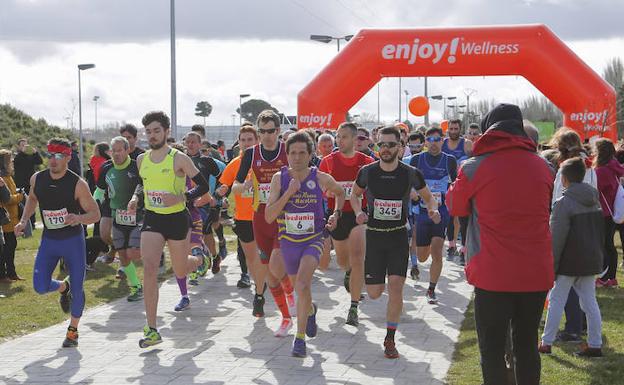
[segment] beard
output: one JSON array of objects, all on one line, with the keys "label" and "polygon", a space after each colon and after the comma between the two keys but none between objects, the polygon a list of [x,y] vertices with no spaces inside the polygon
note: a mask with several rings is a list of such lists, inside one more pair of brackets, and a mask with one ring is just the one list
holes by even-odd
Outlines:
[{"label": "beard", "polygon": [[150,149],[157,150],[163,147],[166,143],[166,136],[161,142],[153,143],[150,142],[149,145]]},{"label": "beard", "polygon": [[458,140],[460,137],[459,131],[458,133],[449,133],[449,138],[454,141]]},{"label": "beard", "polygon": [[390,152],[390,154],[385,153],[381,154],[380,152],[380,158],[382,162],[387,163],[392,163],[397,159],[398,155],[398,151],[393,152],[395,153]]}]

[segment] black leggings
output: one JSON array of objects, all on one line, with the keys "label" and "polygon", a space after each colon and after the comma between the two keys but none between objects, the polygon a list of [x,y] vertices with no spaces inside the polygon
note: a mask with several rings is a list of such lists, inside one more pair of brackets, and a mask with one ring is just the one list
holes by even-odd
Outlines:
[{"label": "black leggings", "polygon": [[14,232],[4,232],[4,239],[5,243],[4,246],[0,246],[0,278],[7,277],[12,278],[17,275],[15,265],[14,263],[16,246],[17,246],[17,240]]},{"label": "black leggings", "polygon": [[605,229],[604,252],[604,263],[603,265],[604,269],[608,269],[606,273],[602,278],[602,280],[615,279],[616,275],[618,258],[617,250],[614,244],[614,238],[616,226],[611,217],[605,217]]}]

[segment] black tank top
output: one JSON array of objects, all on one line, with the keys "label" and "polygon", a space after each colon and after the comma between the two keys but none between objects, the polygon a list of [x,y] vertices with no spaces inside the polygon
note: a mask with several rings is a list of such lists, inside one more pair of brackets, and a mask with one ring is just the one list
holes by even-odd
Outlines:
[{"label": "black tank top", "polygon": [[68,169],[65,175],[59,179],[52,179],[49,170],[45,170],[37,174],[35,182],[35,194],[39,202],[39,208],[44,227],[43,235],[55,239],[62,239],[71,237],[83,233],[83,226],[66,226],[64,223],[65,216],[70,213],[79,214],[81,211],[79,203],[75,198],[76,185],[79,179],[78,175]]}]

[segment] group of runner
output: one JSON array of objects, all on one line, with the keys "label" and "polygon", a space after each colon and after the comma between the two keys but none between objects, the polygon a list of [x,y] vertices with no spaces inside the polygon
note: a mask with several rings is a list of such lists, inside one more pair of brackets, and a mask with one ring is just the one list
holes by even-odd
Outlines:
[{"label": "group of runner", "polygon": [[[267,286],[282,317],[275,336],[286,337],[297,319],[292,355],[302,357],[306,355],[305,338],[317,335],[317,306],[313,300],[312,278],[317,268],[327,268],[330,247],[334,249],[338,266],[345,270],[344,285],[351,297],[345,324],[358,327],[358,308],[364,286],[371,299],[379,298],[388,287],[387,332],[383,344],[386,358],[398,358],[394,338],[402,310],[403,288],[411,259],[411,277],[418,279],[418,263],[432,258],[429,287],[425,295],[430,305],[437,302],[435,289],[441,274],[444,243],[448,227],[451,247],[456,239],[445,202],[446,191],[457,174],[458,164],[470,154],[471,141],[460,136],[460,121],[450,121],[447,139],[440,128],[431,127],[414,140],[403,126],[387,126],[373,131],[372,140],[367,130],[345,121],[333,135],[321,136],[320,142],[331,142],[334,148],[323,153],[319,165],[315,137],[306,131],[290,132],[286,141],[280,140],[280,118],[269,109],[259,115],[255,124],[242,124],[238,138],[240,155],[221,167],[215,159],[201,154],[202,134],[193,131],[185,136],[183,146],[168,143],[170,120],[163,112],[149,112],[142,120],[150,150],[142,154],[136,147],[136,130],[123,131],[111,141],[112,159],[102,166],[98,186],[102,195],[99,209],[85,182],[66,168],[72,153],[69,141],[53,138],[48,145],[48,168],[32,176],[32,190],[15,233],[19,234],[38,205],[45,229],[35,263],[34,283],[37,293],[61,292],[61,307],[72,316],[63,346],[78,346],[78,323],[84,307],[84,232],[82,226],[110,218],[111,241],[130,286],[128,301],[144,300],[147,322],[138,345],[144,348],[163,342],[157,327],[158,288],[157,279],[161,258],[166,244],[182,298],[174,309],[179,312],[191,306],[186,284],[197,284],[209,269],[218,274],[225,244],[219,218],[225,197],[234,195],[234,231],[238,238],[239,258],[243,272],[238,287],[255,286],[251,315],[263,318]],[[61,256],[70,272],[65,281],[52,280],[52,273]],[[135,262],[143,262],[143,283],[137,276]],[[217,252],[212,230],[217,232],[221,249]],[[415,246],[410,253],[410,237],[415,237]],[[375,159],[360,151],[364,147]]]}]

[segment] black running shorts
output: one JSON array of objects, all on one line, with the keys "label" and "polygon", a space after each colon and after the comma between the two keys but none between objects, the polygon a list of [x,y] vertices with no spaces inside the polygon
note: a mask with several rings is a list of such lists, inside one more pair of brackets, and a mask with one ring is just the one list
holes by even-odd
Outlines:
[{"label": "black running shorts", "polygon": [[365,284],[385,284],[385,276],[396,275],[406,277],[409,257],[409,247],[407,229],[403,228],[386,232],[367,229],[366,234],[365,280]]},{"label": "black running shorts", "polygon": [[239,240],[244,243],[248,243],[254,241],[254,235],[253,230],[252,221],[244,220],[235,220],[233,229],[234,233],[238,236]]},{"label": "black running shorts", "polygon": [[185,209],[177,213],[169,214],[160,214],[147,210],[145,211],[145,215],[141,231],[160,233],[166,240],[184,240],[187,236],[191,227],[191,218],[187,210]]}]

